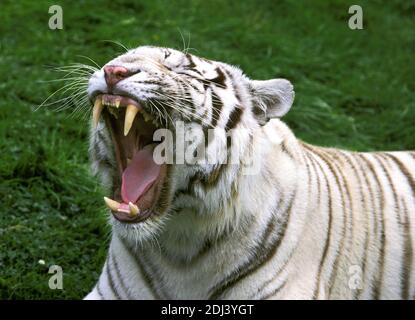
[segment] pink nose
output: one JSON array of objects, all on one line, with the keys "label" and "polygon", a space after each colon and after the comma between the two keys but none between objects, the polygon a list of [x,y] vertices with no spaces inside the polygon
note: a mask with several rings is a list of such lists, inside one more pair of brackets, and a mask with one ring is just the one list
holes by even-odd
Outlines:
[{"label": "pink nose", "polygon": [[128,69],[125,68],[121,66],[105,66],[104,68],[105,80],[109,88],[111,88],[120,81],[128,77],[129,73]]}]

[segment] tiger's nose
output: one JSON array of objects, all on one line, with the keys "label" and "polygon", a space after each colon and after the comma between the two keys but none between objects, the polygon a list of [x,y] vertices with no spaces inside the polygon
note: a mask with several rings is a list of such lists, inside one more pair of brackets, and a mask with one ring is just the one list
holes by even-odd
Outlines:
[{"label": "tiger's nose", "polygon": [[104,68],[105,80],[109,88],[111,88],[120,81],[128,77],[129,75],[129,71],[125,67],[119,66],[105,66]]}]

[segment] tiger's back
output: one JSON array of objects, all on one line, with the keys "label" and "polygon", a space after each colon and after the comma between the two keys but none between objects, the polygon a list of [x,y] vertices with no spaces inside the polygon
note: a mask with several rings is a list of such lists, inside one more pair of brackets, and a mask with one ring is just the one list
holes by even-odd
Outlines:
[{"label": "tiger's back", "polygon": [[326,215],[324,226],[328,230],[320,260],[318,278],[326,284],[317,289],[314,297],[378,299],[413,299],[415,275],[414,265],[415,195],[415,152],[385,152],[363,153],[348,152],[340,150],[320,148],[302,144],[305,151],[305,162],[309,176],[314,176],[312,189],[316,190],[315,195],[320,208],[320,214]]}]

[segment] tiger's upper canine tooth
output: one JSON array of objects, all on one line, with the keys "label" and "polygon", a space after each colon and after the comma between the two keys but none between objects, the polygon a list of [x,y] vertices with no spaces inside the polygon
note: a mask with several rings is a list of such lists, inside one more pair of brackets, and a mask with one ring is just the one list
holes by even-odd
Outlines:
[{"label": "tiger's upper canine tooth", "polygon": [[102,112],[103,106],[101,97],[97,97],[94,104],[93,111],[93,124],[94,128],[96,128],[98,124],[101,112]]},{"label": "tiger's upper canine tooth", "polygon": [[106,197],[104,197],[104,200],[107,206],[113,211],[117,211],[119,209],[120,203],[119,203],[116,201]]},{"label": "tiger's upper canine tooth", "polygon": [[131,104],[127,106],[125,117],[124,128],[124,136],[127,136],[130,130],[136,115],[138,113],[139,109],[135,106]]},{"label": "tiger's upper canine tooth", "polygon": [[130,215],[133,216],[134,216],[138,215],[140,211],[137,205],[136,205],[131,202],[129,202]]}]

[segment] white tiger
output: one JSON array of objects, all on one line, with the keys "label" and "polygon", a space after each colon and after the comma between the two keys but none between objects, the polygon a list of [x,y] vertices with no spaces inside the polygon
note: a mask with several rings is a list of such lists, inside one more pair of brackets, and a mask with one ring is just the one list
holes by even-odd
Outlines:
[{"label": "white tiger", "polygon": [[[89,78],[88,97],[94,103],[90,147],[94,172],[99,175],[108,192],[105,202],[111,210],[112,237],[107,259],[98,282],[86,299],[413,299],[415,294],[415,152],[358,153],[312,146],[298,140],[284,123],[279,120],[291,107],[294,97],[293,85],[283,78],[264,81],[251,80],[236,67],[167,48],[145,46],[131,50],[109,62]],[[226,145],[237,152],[236,162],[220,163],[217,148],[225,142],[221,136],[206,137],[198,134],[192,140],[205,146],[214,163],[157,164],[152,155],[161,142],[153,137],[158,128],[174,129],[178,120],[184,123],[185,132],[205,132],[213,127],[229,134]],[[245,157],[249,157],[258,170],[252,174],[243,173]],[[177,150],[179,140],[175,140],[173,149]]]}]

